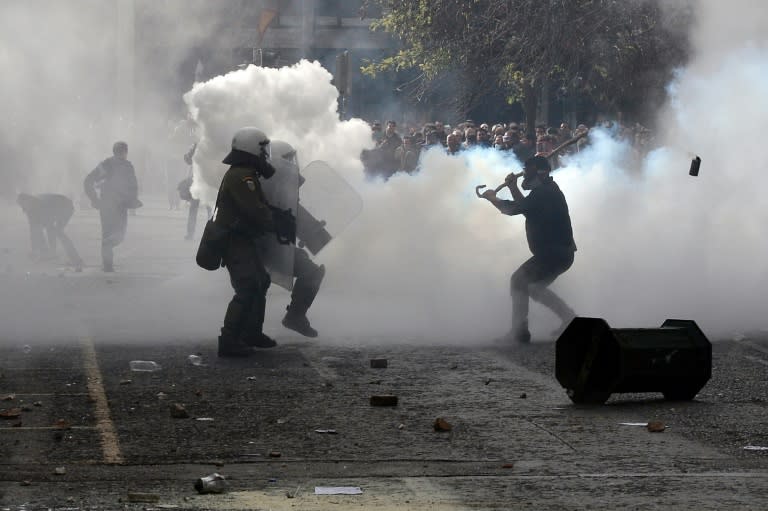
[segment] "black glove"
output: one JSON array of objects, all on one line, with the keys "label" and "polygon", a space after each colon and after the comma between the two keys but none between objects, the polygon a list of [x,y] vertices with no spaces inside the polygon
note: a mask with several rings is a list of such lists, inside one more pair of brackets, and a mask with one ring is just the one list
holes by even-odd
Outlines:
[{"label": "black glove", "polygon": [[290,209],[284,210],[275,207],[271,207],[277,241],[281,244],[295,244],[296,240],[296,218]]}]

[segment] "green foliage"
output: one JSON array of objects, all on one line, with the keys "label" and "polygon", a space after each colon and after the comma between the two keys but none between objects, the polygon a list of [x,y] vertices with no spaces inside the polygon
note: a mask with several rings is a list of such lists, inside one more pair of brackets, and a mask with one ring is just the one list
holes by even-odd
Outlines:
[{"label": "green foliage", "polygon": [[671,69],[684,61],[687,49],[686,29],[691,17],[690,9],[677,9],[678,18],[669,17],[656,0],[378,0],[385,14],[373,24],[374,29],[388,32],[401,42],[401,47],[396,53],[365,65],[363,72],[372,76],[382,72],[415,69],[420,71],[419,85],[410,92],[415,95],[427,94],[441,78],[451,73],[461,73],[471,85],[472,92],[465,94],[466,107],[483,99],[477,90],[501,88],[512,102],[522,100],[526,92],[546,81],[566,94],[587,96],[609,108],[643,101],[643,95],[663,87],[669,78]]}]

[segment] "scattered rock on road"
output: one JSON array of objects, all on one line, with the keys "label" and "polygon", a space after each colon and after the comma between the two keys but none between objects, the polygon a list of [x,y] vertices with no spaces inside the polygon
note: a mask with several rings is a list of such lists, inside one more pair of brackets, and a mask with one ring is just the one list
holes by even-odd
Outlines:
[{"label": "scattered rock on road", "polygon": [[170,408],[170,414],[172,418],[188,418],[189,414],[184,405],[180,403],[174,403]]},{"label": "scattered rock on road", "polygon": [[433,427],[435,431],[442,432],[452,431],[452,425],[443,418],[439,416],[434,422]]}]

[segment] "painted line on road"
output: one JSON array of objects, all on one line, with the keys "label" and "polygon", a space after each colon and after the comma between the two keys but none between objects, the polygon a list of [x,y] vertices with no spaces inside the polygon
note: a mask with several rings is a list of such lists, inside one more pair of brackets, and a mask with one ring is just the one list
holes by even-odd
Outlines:
[{"label": "painted line on road", "polygon": [[99,433],[105,462],[111,464],[124,463],[115,426],[111,418],[105,390],[103,384],[93,341],[89,336],[81,336],[80,340],[83,350],[84,364],[87,377],[87,382],[90,398],[94,401],[95,407],[96,428]]}]

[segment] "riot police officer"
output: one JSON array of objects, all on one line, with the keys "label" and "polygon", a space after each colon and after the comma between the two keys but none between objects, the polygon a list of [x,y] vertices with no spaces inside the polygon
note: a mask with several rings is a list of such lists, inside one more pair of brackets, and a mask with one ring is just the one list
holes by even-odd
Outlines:
[{"label": "riot police officer", "polygon": [[223,264],[227,268],[235,294],[228,306],[218,344],[218,356],[223,357],[241,357],[250,355],[253,347],[268,348],[275,346],[276,342],[262,332],[266,305],[266,294],[272,280],[263,263],[262,256],[264,238],[277,230],[275,216],[262,191],[260,179],[268,179],[274,175],[275,169],[269,161],[269,139],[260,129],[246,126],[237,131],[233,139],[231,151],[222,162],[231,166],[223,176],[213,223],[229,233],[223,255]]},{"label": "riot police officer", "polygon": [[[102,243],[101,248],[103,267],[104,272],[113,272],[113,249],[123,241],[127,230],[127,217],[129,209],[136,209],[142,205],[138,198],[138,185],[134,168],[131,162],[127,160],[128,148],[127,144],[121,140],[113,144],[113,156],[104,160],[86,176],[84,183],[84,190],[94,208],[99,210],[102,229]],[[101,190],[97,193],[96,188]]]},{"label": "riot police officer", "polygon": [[[305,249],[297,247],[290,247],[294,250],[293,257],[292,277],[295,277],[291,295],[291,302],[287,307],[287,311],[282,321],[283,326],[308,337],[315,337],[319,334],[310,324],[307,314],[319,290],[325,274],[325,266],[314,263]],[[302,186],[303,179],[299,174],[299,166],[295,149],[288,143],[281,141],[273,141],[270,146],[273,164],[278,167],[281,174],[296,174],[297,180],[285,179],[280,181],[286,187]],[[285,197],[297,192],[295,189],[283,190],[274,190],[270,189],[266,190],[269,201],[271,193],[282,193]]]}]

